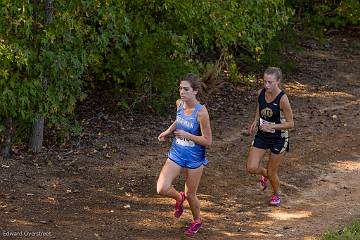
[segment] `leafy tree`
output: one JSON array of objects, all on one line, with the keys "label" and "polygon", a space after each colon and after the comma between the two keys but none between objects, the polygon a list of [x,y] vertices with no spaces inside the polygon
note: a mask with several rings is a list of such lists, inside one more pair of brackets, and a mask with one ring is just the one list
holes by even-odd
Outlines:
[{"label": "leafy tree", "polygon": [[121,97],[119,106],[128,107],[130,102],[127,94],[135,95],[135,103],[140,103],[147,106],[151,104],[158,109],[162,108],[166,100],[175,96],[176,80],[186,72],[191,71],[203,73],[205,69],[205,61],[214,61],[225,49],[231,54],[231,49],[242,49],[254,58],[261,59],[266,43],[281,29],[285,26],[292,13],[291,9],[286,6],[282,0],[246,0],[240,1],[230,0],[224,1],[206,0],[196,1],[188,0],[178,1],[174,0],[152,1],[135,0],[133,1],[125,1],[125,7],[129,22],[130,30],[125,48],[115,49],[109,49],[104,58],[91,68],[88,74],[97,76],[88,84],[95,86],[109,85],[113,89],[117,90]]},{"label": "leafy tree", "polygon": [[[27,137],[32,125],[38,120],[45,119],[46,126],[55,129],[63,129],[69,127],[69,117],[73,114],[77,102],[85,97],[83,89],[84,84],[100,90],[110,86],[120,97],[118,105],[125,108],[139,104],[160,110],[176,92],[177,79],[186,72],[191,71],[203,73],[207,62],[213,61],[223,52],[231,56],[238,49],[247,52],[253,59],[261,59],[268,41],[274,37],[287,23],[293,11],[285,5],[284,0],[227,0],[223,1],[207,0],[191,1],[163,0],[157,1],[131,0],[75,0],[71,1],[33,0],[0,0],[0,92],[1,106],[0,119],[5,122],[0,126],[0,132],[10,134],[24,128]],[[33,150],[40,150],[40,143]],[[236,65],[232,64],[232,69],[236,69]]]},{"label": "leafy tree", "polygon": [[[53,5],[53,19],[44,24],[45,18],[50,16],[45,14],[45,4],[50,1],[16,1],[0,0],[0,33],[1,45],[0,60],[1,64],[0,68],[1,106],[1,119],[13,118],[13,124],[27,125],[32,124],[35,120],[46,117],[48,126],[56,128],[62,127],[66,121],[68,115],[73,114],[77,100],[84,98],[81,88],[82,84],[81,76],[89,64],[99,59],[99,54],[110,48],[108,39],[119,33],[122,28],[118,28],[115,24],[124,25],[111,20],[115,11],[119,16],[124,12],[120,9],[116,9],[113,5],[121,7],[121,5],[116,5],[114,1],[56,1]],[[123,42],[118,38],[119,45]],[[115,28],[120,30],[110,31]],[[2,130],[6,131],[3,124]]]},{"label": "leafy tree", "polygon": [[299,18],[304,20],[304,22],[311,26],[318,24],[319,25],[324,25],[328,27],[333,27],[338,28],[348,26],[356,26],[360,24],[360,2],[357,0],[340,0],[342,1],[324,0],[315,1],[307,0],[287,0],[287,3],[297,10],[297,15]]}]

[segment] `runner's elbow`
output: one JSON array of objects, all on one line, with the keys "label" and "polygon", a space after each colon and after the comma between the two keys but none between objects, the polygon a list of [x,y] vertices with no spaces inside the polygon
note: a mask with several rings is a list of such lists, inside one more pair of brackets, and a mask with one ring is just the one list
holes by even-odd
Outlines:
[{"label": "runner's elbow", "polygon": [[204,144],[202,144],[206,147],[208,147],[212,145],[212,138],[205,138]]}]

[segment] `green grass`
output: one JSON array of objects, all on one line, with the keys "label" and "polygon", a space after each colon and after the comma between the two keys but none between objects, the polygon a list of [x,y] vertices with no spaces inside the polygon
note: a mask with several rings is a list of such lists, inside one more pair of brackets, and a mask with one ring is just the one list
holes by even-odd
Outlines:
[{"label": "green grass", "polygon": [[329,232],[323,235],[320,239],[321,240],[359,240],[360,238],[360,219],[356,219],[350,226],[344,228],[344,229],[334,232]]}]

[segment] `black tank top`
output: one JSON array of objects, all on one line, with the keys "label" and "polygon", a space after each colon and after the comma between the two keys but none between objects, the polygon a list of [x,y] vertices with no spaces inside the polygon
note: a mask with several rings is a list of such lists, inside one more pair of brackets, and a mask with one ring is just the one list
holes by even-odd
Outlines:
[{"label": "black tank top", "polygon": [[[281,122],[285,121],[284,115],[283,114],[280,108],[280,101],[281,97],[285,94],[282,90],[272,102],[268,103],[265,98],[265,89],[262,89],[262,90],[259,95],[258,99],[259,107],[259,115],[260,117],[259,122],[259,126],[264,123],[277,124],[281,123]],[[266,137],[275,138],[279,138],[288,137],[288,133],[287,130],[274,130],[271,132],[267,132],[261,131],[259,127],[258,130],[258,134],[260,134]]]}]

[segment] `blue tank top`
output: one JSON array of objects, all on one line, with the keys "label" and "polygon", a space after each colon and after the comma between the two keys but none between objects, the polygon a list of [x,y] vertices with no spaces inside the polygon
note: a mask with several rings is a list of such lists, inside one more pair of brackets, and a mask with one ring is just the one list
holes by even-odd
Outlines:
[{"label": "blue tank top", "polygon": [[[196,143],[188,139],[174,137],[171,148],[169,153],[169,157],[174,158],[173,160],[181,160],[182,162],[203,163],[207,162],[205,155],[205,146]],[[197,119],[198,113],[203,106],[199,103],[195,106],[195,108],[191,114],[187,116],[184,112],[183,103],[182,101],[179,106],[177,111],[176,124],[176,129],[183,130],[190,133],[194,135],[201,136],[201,129]]]}]

